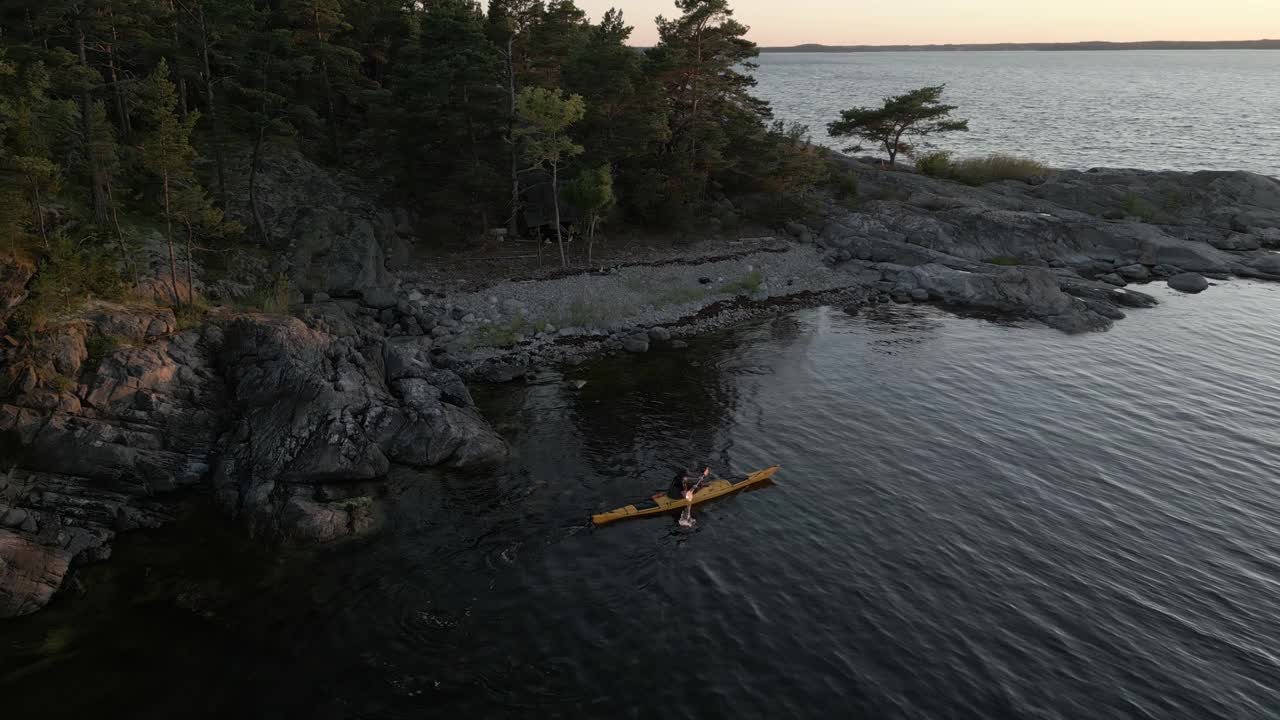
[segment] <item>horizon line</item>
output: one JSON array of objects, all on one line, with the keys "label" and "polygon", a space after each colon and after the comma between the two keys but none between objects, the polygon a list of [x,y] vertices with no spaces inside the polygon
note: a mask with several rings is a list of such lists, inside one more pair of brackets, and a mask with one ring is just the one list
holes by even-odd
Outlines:
[{"label": "horizon line", "polygon": [[1179,39],[1145,40],[1087,40],[1065,41],[1013,41],[906,43],[886,43],[878,44],[856,43],[832,43],[806,42],[784,45],[759,45],[760,49],[769,48],[820,47],[838,48],[851,47],[876,48],[915,47],[993,46],[1022,45],[1026,46],[1047,45],[1082,45],[1086,44],[1103,45],[1179,44],[1217,45],[1236,44],[1280,43],[1280,37],[1236,40],[1187,40]]}]

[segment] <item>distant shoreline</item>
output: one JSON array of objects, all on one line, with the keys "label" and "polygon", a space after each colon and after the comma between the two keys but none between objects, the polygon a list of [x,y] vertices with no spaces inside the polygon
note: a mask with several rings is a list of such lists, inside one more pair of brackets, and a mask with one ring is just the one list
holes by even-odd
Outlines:
[{"label": "distant shoreline", "polygon": [[1027,43],[960,44],[914,45],[850,45],[844,46],[813,44],[789,46],[760,47],[760,53],[843,53],[866,52],[952,52],[975,51],[1094,51],[1137,50],[1203,50],[1226,49],[1280,50],[1280,38],[1244,41],[1167,41],[1119,42]]}]

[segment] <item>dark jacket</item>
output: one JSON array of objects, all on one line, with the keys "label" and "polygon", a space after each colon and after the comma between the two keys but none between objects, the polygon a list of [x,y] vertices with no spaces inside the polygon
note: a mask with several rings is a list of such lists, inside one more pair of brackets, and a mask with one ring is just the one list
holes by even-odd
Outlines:
[{"label": "dark jacket", "polygon": [[692,487],[693,479],[688,471],[679,471],[675,476],[668,491],[668,496],[673,499],[683,499],[685,491],[688,487]]}]

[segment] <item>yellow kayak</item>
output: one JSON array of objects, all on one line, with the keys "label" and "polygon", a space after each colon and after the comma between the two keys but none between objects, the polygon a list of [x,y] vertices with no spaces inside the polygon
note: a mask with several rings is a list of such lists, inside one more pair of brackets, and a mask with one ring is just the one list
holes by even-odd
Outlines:
[{"label": "yellow kayak", "polygon": [[622,507],[608,512],[592,515],[593,524],[602,525],[624,519],[661,514],[680,509],[732,493],[768,480],[780,469],[777,465],[736,480],[715,480],[705,484],[695,492],[691,501],[683,499],[673,499],[664,492],[644,501]]}]

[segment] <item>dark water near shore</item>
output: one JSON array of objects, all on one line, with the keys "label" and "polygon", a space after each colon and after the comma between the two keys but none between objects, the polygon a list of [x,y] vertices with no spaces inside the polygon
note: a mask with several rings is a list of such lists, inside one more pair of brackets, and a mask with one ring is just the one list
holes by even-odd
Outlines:
[{"label": "dark water near shore", "polygon": [[[402,473],[393,482],[390,528],[372,541],[278,563],[238,542],[228,551],[215,523],[132,538],[87,577],[89,592],[32,618],[0,625],[0,702],[6,716],[379,718],[468,717],[1266,718],[1280,709],[1280,348],[1280,287],[1239,282],[1216,287],[1201,297],[1171,296],[1106,334],[1069,337],[1041,327],[956,317],[928,307],[887,307],[854,317],[820,308],[749,326],[678,353],[626,357],[581,369],[581,393],[554,382],[491,392],[485,402],[520,456],[498,477]],[[698,510],[693,532],[662,518],[590,530],[585,517],[663,487],[672,461],[703,462],[734,473],[780,462],[778,483]]]},{"label": "dark water near shore", "polygon": [[946,102],[958,106],[957,116],[970,119],[971,132],[953,134],[937,141],[940,148],[964,155],[1011,153],[1031,157],[1053,167],[1084,169],[1097,166],[1179,170],[1244,170],[1280,176],[1280,51],[1207,50],[1203,51],[791,53],[765,54],[759,60],[757,95],[771,102],[777,118],[809,124],[816,142],[842,147],[853,144],[827,138],[826,127],[844,108],[878,105],[883,98],[926,85],[947,84]]}]

